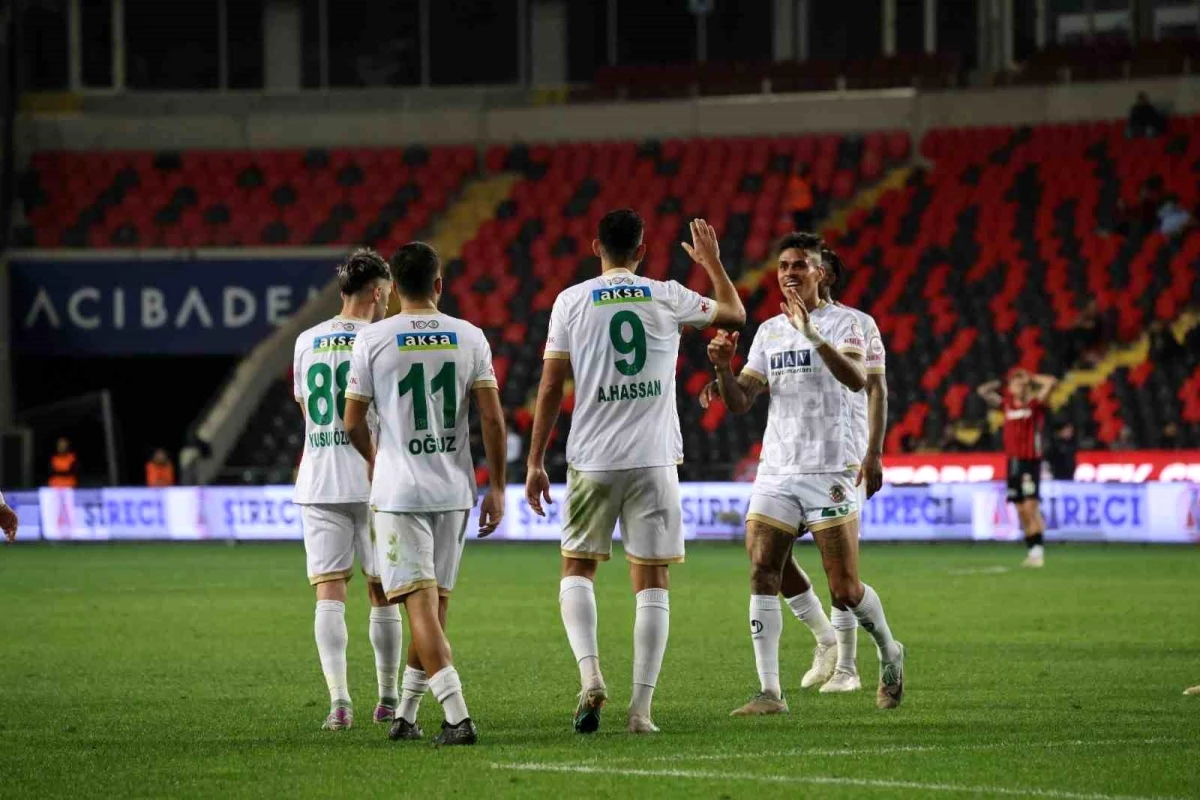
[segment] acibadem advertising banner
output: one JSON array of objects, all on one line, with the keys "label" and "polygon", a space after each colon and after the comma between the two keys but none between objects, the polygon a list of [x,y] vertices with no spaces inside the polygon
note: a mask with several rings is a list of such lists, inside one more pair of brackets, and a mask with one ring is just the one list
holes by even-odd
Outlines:
[{"label": "acibadem advertising banner", "polygon": [[246,352],[334,278],[335,257],[314,257],[167,259],[83,259],[19,258],[10,262],[12,339],[15,350],[60,354],[136,355],[141,354],[237,354]]},{"label": "acibadem advertising banner", "polygon": [[[298,540],[303,538],[299,509],[291,503],[292,486],[212,487],[85,489],[41,489],[35,505],[23,502],[21,539],[40,538],[56,541],[122,540]],[[1047,481],[1041,485],[1049,540],[1128,542],[1200,543],[1200,483],[1103,484]],[[1002,483],[887,486],[861,509],[862,537],[867,540],[1012,540],[1021,536],[1014,509],[1006,502]],[[694,483],[681,485],[682,518],[687,540],[728,539],[742,535],[751,483]],[[547,518],[538,517],[529,509],[520,486],[507,489],[505,518],[492,540],[558,541],[561,531],[565,486],[554,486]],[[478,508],[474,509],[468,531],[478,530]]]}]

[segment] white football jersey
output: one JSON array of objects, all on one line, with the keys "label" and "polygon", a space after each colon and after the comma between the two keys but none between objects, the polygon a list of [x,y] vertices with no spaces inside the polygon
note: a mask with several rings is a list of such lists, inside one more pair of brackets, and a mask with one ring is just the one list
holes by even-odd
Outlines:
[{"label": "white football jersey", "polygon": [[675,385],[681,325],[708,328],[716,316],[716,303],[673,281],[664,282],[643,278],[626,270],[614,270],[562,291],[553,306],[544,358],[566,358],[571,361],[575,385],[575,403],[567,446],[567,461],[578,471],[600,471],[676,465],[682,461],[683,451],[676,401]]},{"label": "white football jersey", "polygon": [[371,401],[378,415],[379,433],[370,502],[377,510],[389,512],[439,512],[471,509],[476,499],[474,464],[470,452],[468,415],[471,389],[497,387],[490,347],[482,331],[468,322],[438,312],[414,314],[402,313],[376,323],[360,334],[355,342],[346,395],[357,400]]},{"label": "white football jersey", "polygon": [[[859,461],[852,406],[857,402],[856,396],[834,377],[808,338],[798,330],[781,314],[766,321],[756,333],[743,371],[767,384],[770,392],[770,404],[759,469],[761,474],[788,474],[841,472]],[[841,352],[863,356],[865,335],[854,311],[825,302],[810,313],[811,317],[822,337]]]},{"label": "white football jersey", "polygon": [[[865,348],[864,359],[867,374],[884,374],[886,366],[886,352],[878,326],[871,315],[862,310],[837,304],[841,307],[850,310],[857,316],[864,333]],[[852,394],[853,406],[853,417],[856,445],[856,464],[860,464],[864,458],[869,442],[869,419],[867,395],[865,391]]]},{"label": "white football jersey", "polygon": [[306,422],[304,448],[295,486],[293,502],[299,504],[367,502],[370,490],[366,462],[350,443],[343,420],[347,382],[350,369],[352,348],[357,336],[370,326],[370,322],[339,317],[318,324],[299,335],[295,344],[293,363],[293,395],[303,408]]}]

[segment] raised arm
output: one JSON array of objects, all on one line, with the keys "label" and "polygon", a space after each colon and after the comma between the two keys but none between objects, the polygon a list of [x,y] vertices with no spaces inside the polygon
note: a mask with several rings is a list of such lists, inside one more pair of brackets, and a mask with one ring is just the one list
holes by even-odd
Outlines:
[{"label": "raised arm", "polygon": [[481,505],[479,536],[484,538],[497,528],[504,514],[507,456],[506,425],[497,387],[493,385],[480,387],[473,390],[474,401],[479,411],[485,455],[488,467],[489,483],[488,491]]},{"label": "raised arm", "polygon": [[1003,405],[1003,401],[999,391],[1001,380],[992,380],[981,385],[977,388],[977,392],[992,408],[998,408]]},{"label": "raised arm", "polygon": [[1049,375],[1037,375],[1033,378],[1034,384],[1034,397],[1040,402],[1045,403],[1059,381],[1056,377]]},{"label": "raised arm", "polygon": [[548,477],[545,471],[544,460],[550,437],[560,413],[565,383],[571,372],[570,360],[566,358],[550,357],[545,359],[535,409],[529,454],[527,460],[526,498],[532,510],[540,516],[546,516],[541,501],[551,502]]},{"label": "raised arm", "polygon": [[704,219],[695,219],[690,224],[693,244],[681,243],[688,255],[704,269],[713,285],[713,296],[717,306],[716,312],[712,325],[731,330],[737,330],[744,326],[746,319],[745,309],[735,286],[729,277],[720,259],[719,243],[715,230]]},{"label": "raised arm", "polygon": [[785,302],[780,304],[781,310],[792,325],[816,345],[816,351],[836,379],[853,392],[861,391],[866,383],[866,371],[864,359],[861,352],[843,352],[822,337],[812,321],[807,308],[797,292],[791,291],[785,297]]},{"label": "raised arm", "polygon": [[723,329],[718,332],[708,347],[709,358],[716,370],[717,380],[717,388],[728,409],[735,414],[744,414],[767,386],[763,380],[745,370],[735,378],[731,368],[732,359],[736,349],[739,333],[726,333]]}]

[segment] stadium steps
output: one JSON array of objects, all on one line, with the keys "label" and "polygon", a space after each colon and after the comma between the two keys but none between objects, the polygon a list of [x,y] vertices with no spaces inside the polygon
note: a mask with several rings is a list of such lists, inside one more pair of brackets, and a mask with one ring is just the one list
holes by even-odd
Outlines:
[{"label": "stadium steps", "polygon": [[[1149,355],[1149,335],[1144,333],[1133,342],[1111,348],[1094,367],[1072,370],[1062,377],[1049,399],[1050,408],[1056,412],[1066,406],[1077,391],[1094,389],[1109,380],[1118,370],[1135,368],[1147,362]],[[1170,325],[1178,342],[1185,341],[1189,333],[1200,324],[1200,313],[1188,309]],[[1004,417],[1002,411],[992,411],[988,417],[991,431],[998,431],[1003,425]]]},{"label": "stadium steps", "polygon": [[822,232],[834,229],[839,235],[847,233],[851,216],[858,211],[870,212],[876,205],[884,193],[893,189],[900,189],[906,184],[913,172],[914,167],[910,165],[902,165],[890,170],[879,182],[861,188],[850,201],[834,210],[822,226]]},{"label": "stadium steps", "polygon": [[[902,165],[890,170],[882,179],[859,189],[849,201],[835,209],[820,226],[820,232],[824,235],[833,230],[838,236],[846,233],[851,217],[860,211],[868,213],[873,209],[881,196],[889,190],[902,188],[908,180],[914,169],[911,165]],[[737,287],[747,293],[752,293],[760,286],[767,273],[775,267],[773,259],[769,259],[758,266],[746,271],[736,282]]]},{"label": "stadium steps", "polygon": [[[442,258],[443,264],[460,257],[463,245],[475,235],[482,224],[493,216],[497,205],[509,196],[512,188],[521,178],[521,174],[506,172],[473,180],[465,186],[463,190],[434,224],[428,243],[434,247]],[[399,312],[399,298],[394,293],[389,302],[389,315]]]}]

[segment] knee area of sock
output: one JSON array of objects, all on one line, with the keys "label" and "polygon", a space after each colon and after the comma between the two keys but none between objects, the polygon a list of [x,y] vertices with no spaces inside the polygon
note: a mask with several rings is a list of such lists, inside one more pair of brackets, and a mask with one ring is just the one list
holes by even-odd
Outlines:
[{"label": "knee area of sock", "polygon": [[401,617],[399,607],[395,605],[380,607],[372,607],[368,618],[373,622],[393,622],[400,623]]},{"label": "knee area of sock", "polygon": [[637,608],[658,608],[669,610],[669,592],[664,589],[653,588],[642,590],[636,594],[635,601]]},{"label": "knee area of sock", "polygon": [[334,600],[318,600],[315,607],[316,613],[331,613],[344,614],[345,610],[345,602]]},{"label": "knee area of sock", "polygon": [[560,597],[572,591],[580,591],[588,593],[594,593],[594,585],[592,580],[588,578],[580,576],[568,576],[561,579],[560,584]]}]

